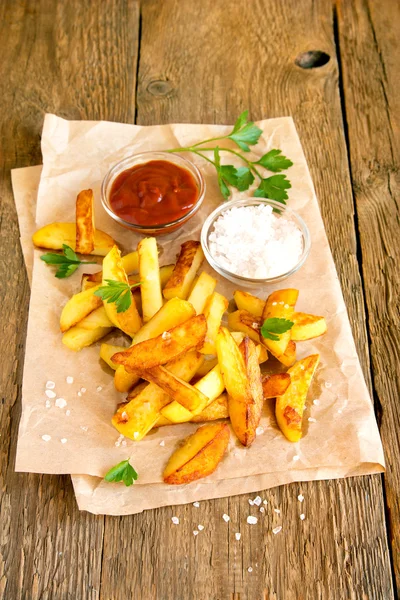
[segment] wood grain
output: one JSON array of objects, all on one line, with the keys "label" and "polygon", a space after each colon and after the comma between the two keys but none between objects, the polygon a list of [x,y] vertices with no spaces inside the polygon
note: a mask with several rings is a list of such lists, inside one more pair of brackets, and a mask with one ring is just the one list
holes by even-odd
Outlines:
[{"label": "wood grain", "polygon": [[349,140],[350,160],[360,239],[362,272],[365,284],[368,324],[370,335],[375,399],[380,415],[380,429],[383,440],[387,464],[385,487],[394,573],[397,579],[397,589],[400,594],[400,411],[400,352],[399,348],[400,328],[400,248],[398,243],[400,230],[400,137],[400,80],[398,67],[400,19],[400,5],[396,2],[375,3],[363,0],[351,3],[343,2],[338,13],[339,44],[343,63],[343,87]]},{"label": "wood grain", "polygon": [[[142,28],[137,99],[137,122],[142,125],[169,122],[208,122],[231,123],[242,110],[249,108],[254,119],[290,114],[294,117],[309,163],[342,286],[365,376],[371,384],[362,284],[358,267],[354,211],[340,101],[332,2],[253,0],[214,1],[145,0],[142,4]],[[377,476],[336,481],[286,486],[260,493],[268,502],[266,512],[255,527],[246,523],[247,514],[257,514],[246,496],[202,502],[199,509],[189,506],[161,509],[133,517],[106,520],[101,598],[122,600],[134,594],[137,599],[189,600],[320,599],[393,598],[381,479]],[[294,64],[297,55],[308,50],[320,50],[330,54],[331,60],[321,68],[303,70]],[[205,528],[196,538],[192,532],[200,522]],[[283,525],[282,533],[273,536],[272,527]],[[171,525],[172,515],[180,517],[180,526]],[[296,497],[301,491],[306,499],[301,507]],[[228,524],[222,518],[224,512],[231,516]],[[300,511],[306,514],[306,521],[299,520]],[[233,534],[242,531],[241,542]]]},{"label": "wood grain", "polygon": [[18,423],[20,414],[21,388],[29,289],[19,243],[19,233],[10,180],[10,168],[40,164],[40,133],[45,112],[55,112],[67,118],[103,119],[133,121],[135,112],[134,96],[139,18],[137,1],[80,2],[76,0],[57,3],[50,0],[38,2],[25,1],[3,2],[0,6],[0,105],[2,114],[0,144],[0,283],[0,327],[3,352],[0,357],[0,597],[5,600],[86,599],[99,599],[104,518],[78,512],[69,477],[55,477],[19,474],[13,473]]}]

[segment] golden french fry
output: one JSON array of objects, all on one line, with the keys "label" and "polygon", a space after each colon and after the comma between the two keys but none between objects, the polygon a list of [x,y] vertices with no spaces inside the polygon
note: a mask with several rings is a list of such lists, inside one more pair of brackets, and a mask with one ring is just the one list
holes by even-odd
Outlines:
[{"label": "golden french fry", "polygon": [[231,329],[242,332],[247,335],[256,343],[260,343],[260,335],[261,319],[253,315],[245,310],[238,310],[228,315],[228,324]]},{"label": "golden french fry", "polygon": [[217,335],[216,342],[217,356],[223,380],[229,396],[233,396],[236,400],[246,404],[250,404],[254,402],[251,391],[243,358],[241,353],[230,332],[226,328],[221,327]]},{"label": "golden french fry", "polygon": [[[199,415],[193,416],[189,421],[199,423],[204,422],[215,421],[221,419],[225,419],[229,418],[228,405],[228,399],[227,394],[224,393],[208,405]],[[161,414],[153,428],[157,428],[163,426],[180,424],[180,423],[171,421]]]},{"label": "golden french fry", "polygon": [[111,369],[116,370],[117,366],[112,360],[113,354],[124,351],[125,347],[113,345],[105,343],[102,343],[100,349],[100,358],[107,363],[107,364]]},{"label": "golden french fry", "polygon": [[265,302],[259,298],[249,293],[242,291],[236,290],[233,295],[236,305],[239,310],[244,310],[256,317],[261,319],[265,305]]},{"label": "golden french fry", "polygon": [[308,391],[320,357],[316,354],[307,357],[299,361],[288,370],[291,379],[291,383],[284,394],[277,397],[275,412],[278,425],[282,432],[289,441],[296,442],[300,440],[302,436],[302,421],[304,409]]},{"label": "golden french fry", "polygon": [[275,398],[280,395],[283,395],[289,386],[291,379],[289,373],[276,373],[278,374],[265,375],[262,377],[262,381],[263,393],[264,399]]},{"label": "golden french fry", "polygon": [[291,339],[294,341],[305,341],[323,335],[327,330],[327,325],[324,317],[298,312],[294,312],[292,319],[294,324],[291,330]]},{"label": "golden french fry", "polygon": [[[295,306],[298,296],[298,290],[294,289],[284,289],[276,291],[269,295],[264,308],[262,318],[262,322],[270,318],[277,318],[289,320],[292,320]],[[262,337],[260,338],[270,352],[274,356],[279,360],[281,356],[285,353],[291,338],[290,330],[279,335],[279,341],[272,340]]]},{"label": "golden french fry", "polygon": [[201,247],[200,242],[194,241],[187,241],[182,244],[180,254],[171,276],[164,288],[163,292],[164,298],[169,299],[176,297],[183,299],[187,297],[192,283],[200,266],[204,259],[204,254]]},{"label": "golden french fry", "polygon": [[[36,231],[32,238],[34,245],[42,248],[54,250],[63,250],[63,245],[67,245],[76,251],[76,223],[51,223]],[[90,254],[95,255],[104,256],[108,253],[115,243],[113,239],[107,234],[100,230],[96,229],[94,235],[94,249]]]},{"label": "golden french fry", "polygon": [[215,367],[218,363],[218,359],[216,358],[209,358],[211,359],[204,360],[204,361],[196,373],[196,377],[202,377],[205,375]]},{"label": "golden french fry", "polygon": [[141,285],[140,288],[142,300],[143,320],[146,324],[163,305],[163,300],[161,288],[157,243],[155,237],[141,239],[138,245],[139,261],[139,273]]},{"label": "golden french fry", "polygon": [[91,274],[84,273],[81,278],[81,292],[85,291],[96,286],[100,283],[101,285],[101,280],[97,283],[91,279]]},{"label": "golden french fry", "polygon": [[207,476],[214,472],[216,468],[222,459],[228,447],[230,434],[229,427],[226,423],[204,425],[198,428],[197,431],[186,439],[184,445],[177,449],[170,458],[163,474],[164,482],[170,484],[179,484],[188,483]]},{"label": "golden french fry", "polygon": [[213,293],[217,284],[217,280],[209,275],[205,272],[202,272],[198,278],[190,293],[188,297],[188,301],[192,304],[197,314],[201,314],[203,312],[208,300]]},{"label": "golden french fry", "polygon": [[63,334],[62,343],[70,349],[74,351],[79,351],[85,347],[89,346],[103,337],[113,330],[113,327],[100,327],[93,329],[86,329],[78,325],[71,328]]},{"label": "golden french fry", "polygon": [[103,306],[101,306],[93,311],[78,323],[79,327],[86,329],[95,329],[99,327],[109,327],[113,328],[114,326],[109,319]]},{"label": "golden french fry", "polygon": [[195,411],[200,413],[208,403],[209,400],[200,390],[174,375],[163,366],[156,366],[145,370],[140,373],[142,378],[157,385],[174,400],[180,404],[189,411],[193,412]]},{"label": "golden french fry", "polygon": [[225,297],[215,291],[210,297],[204,310],[204,314],[207,321],[207,332],[205,342],[203,347],[200,351],[204,354],[215,355],[216,353],[215,340],[221,323],[222,317],[228,307],[229,301]]},{"label": "golden french fry", "polygon": [[62,311],[60,318],[60,329],[62,333],[74,326],[96,309],[102,306],[102,300],[93,294],[101,286],[95,286],[72,296],[67,302]]},{"label": "golden french fry", "polygon": [[94,249],[94,235],[95,231],[94,210],[94,199],[93,190],[89,189],[87,190],[82,190],[78,195],[76,201],[76,242],[75,246],[76,252],[84,254],[90,254]]},{"label": "golden french fry", "polygon": [[296,343],[291,340],[290,340],[284,354],[281,355],[278,360],[287,367],[291,366],[295,363],[296,359]]}]

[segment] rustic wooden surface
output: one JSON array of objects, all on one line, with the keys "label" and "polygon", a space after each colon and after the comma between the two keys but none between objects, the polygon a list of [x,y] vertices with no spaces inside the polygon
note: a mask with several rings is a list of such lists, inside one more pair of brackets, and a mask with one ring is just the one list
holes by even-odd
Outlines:
[{"label": "rustic wooden surface", "polygon": [[[356,0],[333,5],[330,0],[196,0],[99,1],[5,0],[0,6],[0,101],[3,117],[1,125],[0,311],[3,352],[0,356],[0,599],[204,600],[392,599],[400,586],[399,425],[399,288],[398,257],[399,76],[398,61],[399,3]],[[129,517],[98,517],[77,511],[69,478],[15,474],[13,468],[20,404],[20,394],[29,291],[18,240],[18,225],[10,185],[10,168],[40,163],[40,132],[45,111],[69,118],[102,119],[149,124],[179,121],[229,123],[246,107],[254,119],[293,114],[309,163],[345,297],[362,366],[376,404],[389,469],[384,479],[378,476],[287,486],[259,493],[270,502],[264,519],[251,529],[244,523],[249,512],[248,495],[200,503],[200,509],[189,506],[160,509]],[[316,50],[326,52],[331,60],[319,68],[302,69],[294,63],[301,53]],[[199,522],[206,527],[195,539],[192,531]],[[170,526],[173,513],[182,519],[179,527]],[[283,531],[275,537],[270,530],[281,523]],[[228,525],[221,519],[224,511],[232,518]],[[297,496],[301,491],[306,498],[300,508]],[[237,543],[233,533],[242,530],[242,540]]]}]

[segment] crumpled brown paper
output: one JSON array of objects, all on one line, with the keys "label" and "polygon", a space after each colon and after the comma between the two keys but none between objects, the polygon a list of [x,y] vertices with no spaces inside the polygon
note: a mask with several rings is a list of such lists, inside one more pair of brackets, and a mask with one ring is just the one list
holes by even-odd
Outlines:
[{"label": "crumpled brown paper", "polygon": [[[261,154],[273,147],[278,147],[295,162],[288,174],[292,182],[289,204],[304,217],[310,229],[313,246],[307,264],[284,284],[300,288],[298,310],[326,314],[329,332],[322,338],[297,345],[299,358],[314,352],[321,353],[321,364],[310,392],[307,414],[317,422],[306,422],[305,436],[298,445],[287,442],[276,428],[271,408],[268,404],[262,420],[264,431],[249,450],[242,448],[232,439],[229,454],[214,474],[206,480],[178,488],[160,483],[163,466],[179,440],[194,429],[190,424],[159,429],[137,444],[126,439],[126,445],[115,445],[119,435],[109,423],[120,396],[114,389],[111,375],[100,363],[96,345],[76,354],[62,346],[58,326],[59,313],[67,298],[79,288],[80,274],[61,281],[55,279],[51,270],[38,260],[41,252],[35,251],[34,270],[23,389],[23,406],[17,454],[17,470],[80,473],[101,476],[113,465],[129,456],[140,477],[133,488],[107,484],[97,477],[73,477],[80,507],[97,513],[125,514],[159,506],[253,491],[292,481],[319,479],[383,471],[383,454],[372,407],[362,375],[338,281],[306,163],[292,120],[284,117],[258,123],[264,132],[256,152]],[[93,187],[97,202],[96,226],[109,232],[129,251],[136,246],[138,237],[116,226],[99,206],[99,186],[110,164],[132,153],[183,145],[227,131],[226,126],[177,125],[146,128],[110,123],[67,122],[52,115],[47,115],[42,139],[44,166],[38,195],[37,226],[56,220],[73,220],[75,195],[82,188]],[[162,263],[171,262],[182,240],[198,236],[204,217],[221,201],[213,170],[199,158],[197,163],[207,179],[207,199],[200,213],[190,223],[189,230],[158,239],[163,249]],[[29,227],[23,207],[32,200],[28,169],[13,172],[13,182],[21,228],[21,240],[26,249]],[[47,380],[55,381],[57,397],[67,400],[67,406],[59,408],[44,395]],[[234,286],[219,278],[219,291],[231,297]],[[263,297],[282,285],[254,291]],[[66,384],[67,375],[74,377],[74,384]],[[50,435],[52,440],[44,441],[42,435]],[[37,343],[41,331],[41,344]]]}]

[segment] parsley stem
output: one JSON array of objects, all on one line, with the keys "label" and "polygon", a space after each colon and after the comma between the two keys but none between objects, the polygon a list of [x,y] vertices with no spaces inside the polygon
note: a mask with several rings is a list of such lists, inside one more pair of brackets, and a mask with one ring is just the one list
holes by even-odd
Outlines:
[{"label": "parsley stem", "polygon": [[210,159],[206,156],[202,154],[193,147],[181,147],[183,148],[179,148],[168,150],[165,151],[170,153],[185,152],[190,152],[196,154],[210,163],[215,166],[215,162]]},{"label": "parsley stem", "polygon": [[219,137],[211,138],[197,143],[192,146],[192,148],[198,147],[199,146],[205,144],[223,139],[227,139],[229,137],[227,136],[221,136]]},{"label": "parsley stem", "polygon": [[[264,179],[260,173],[251,161],[250,161],[244,156],[238,152],[232,149],[228,148],[224,148],[220,147],[219,150],[221,151],[225,151],[233,154],[237,156],[248,165],[248,166],[259,178],[260,180]],[[199,148],[200,151],[204,152],[208,151],[212,151],[215,149],[211,148]]]}]

